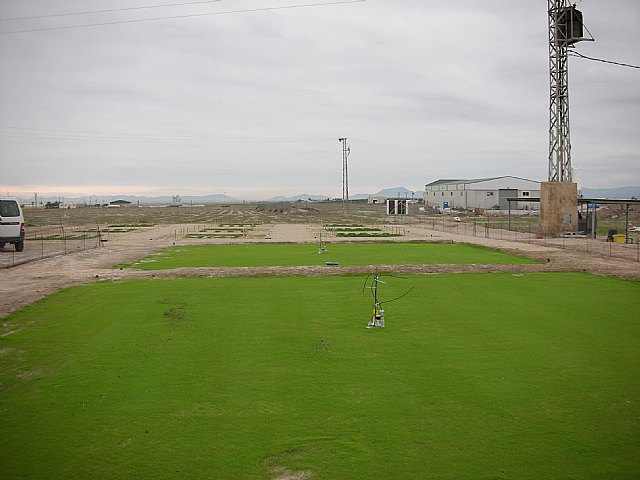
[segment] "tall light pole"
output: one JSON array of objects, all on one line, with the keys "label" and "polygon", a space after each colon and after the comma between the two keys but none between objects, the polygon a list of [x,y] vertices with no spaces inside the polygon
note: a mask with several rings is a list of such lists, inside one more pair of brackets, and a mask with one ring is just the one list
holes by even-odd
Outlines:
[{"label": "tall light pole", "polygon": [[573,48],[574,44],[584,39],[583,32],[582,13],[566,0],[548,0],[548,14],[549,64],[550,84],[548,182],[541,182],[540,197],[539,233],[545,236],[556,236],[563,232],[576,232],[578,228],[577,216],[577,186],[572,177],[570,132],[569,121],[568,49]]},{"label": "tall light pole", "polygon": [[350,153],[350,148],[347,144],[347,137],[337,139],[342,143],[343,157],[343,163],[342,161],[343,169],[342,193],[343,211],[349,211],[349,201],[348,178],[348,168],[347,163],[348,157]]},{"label": "tall light pole", "polygon": [[570,133],[569,122],[568,49],[583,39],[583,32],[582,13],[569,4],[568,0],[548,0],[550,90],[549,161],[548,182],[572,182]]}]

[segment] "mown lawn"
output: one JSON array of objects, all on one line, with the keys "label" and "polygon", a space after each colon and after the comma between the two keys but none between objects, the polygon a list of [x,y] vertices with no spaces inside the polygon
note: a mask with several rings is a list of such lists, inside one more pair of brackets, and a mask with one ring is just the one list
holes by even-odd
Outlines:
[{"label": "mown lawn", "polygon": [[497,250],[469,244],[446,244],[403,242],[375,242],[371,243],[339,243],[327,245],[327,253],[319,254],[319,246],[315,244],[247,244],[213,245],[180,246],[170,247],[129,266],[136,268],[150,270],[186,267],[305,266],[310,265],[323,265],[326,261],[337,262],[344,266],[383,264],[518,264],[536,263],[532,259],[507,253]]},{"label": "mown lawn", "polygon": [[101,283],[62,291],[4,318],[0,340],[0,462],[3,479],[123,478],[186,479],[271,479],[305,471],[315,479],[554,479],[637,478],[640,468],[640,340],[640,283],[595,276],[560,274],[478,274],[387,277],[378,292],[383,300],[415,287],[405,298],[386,305],[386,329],[366,330],[372,296],[362,292],[363,276],[319,277],[196,278]]}]

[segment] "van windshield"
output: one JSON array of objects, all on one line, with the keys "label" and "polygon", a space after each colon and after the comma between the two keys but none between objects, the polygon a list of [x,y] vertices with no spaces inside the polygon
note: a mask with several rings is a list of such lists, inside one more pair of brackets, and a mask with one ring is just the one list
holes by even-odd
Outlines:
[{"label": "van windshield", "polygon": [[16,217],[20,216],[19,208],[17,202],[12,200],[0,200],[0,217]]}]

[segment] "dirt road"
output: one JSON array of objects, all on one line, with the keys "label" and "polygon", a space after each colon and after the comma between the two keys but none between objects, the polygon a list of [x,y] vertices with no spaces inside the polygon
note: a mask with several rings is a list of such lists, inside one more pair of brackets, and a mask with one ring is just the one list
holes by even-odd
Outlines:
[{"label": "dirt road", "polygon": [[[185,226],[179,225],[165,225],[112,236],[102,247],[37,260],[0,270],[0,317],[4,317],[13,311],[63,288],[97,281],[142,278],[174,278],[180,276],[231,276],[263,274],[268,275],[318,275],[372,272],[372,266],[346,267],[277,267],[255,268],[186,268],[162,271],[145,271],[116,268],[118,264],[129,263],[174,244],[197,244],[205,241],[177,238],[176,233]],[[528,256],[541,262],[534,265],[396,265],[378,266],[379,270],[422,274],[475,272],[584,271],[602,275],[612,275],[627,279],[640,279],[640,264],[604,256],[590,255],[566,249],[432,231],[426,228],[413,226],[399,241],[448,241],[478,244]],[[252,236],[250,242],[316,242],[322,226],[314,224],[274,224],[261,227],[257,234]],[[246,239],[212,239],[204,243],[229,243],[246,242]],[[340,239],[340,241],[363,241],[363,239]],[[327,237],[328,242],[336,242],[337,238]]]}]

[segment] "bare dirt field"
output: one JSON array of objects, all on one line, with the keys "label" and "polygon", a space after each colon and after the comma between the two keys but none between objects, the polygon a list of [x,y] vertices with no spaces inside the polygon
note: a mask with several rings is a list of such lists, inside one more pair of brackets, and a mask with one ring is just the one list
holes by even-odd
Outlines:
[{"label": "bare dirt field", "polygon": [[323,229],[322,223],[288,222],[257,224],[248,235],[236,239],[224,238],[187,238],[186,232],[194,229],[193,224],[169,224],[150,226],[127,232],[109,235],[106,241],[74,249],[70,247],[66,254],[43,255],[38,242],[28,242],[24,252],[15,255],[6,248],[0,253],[0,257],[20,255],[33,260],[0,269],[0,318],[15,310],[63,288],[99,281],[141,278],[173,278],[181,276],[299,275],[323,275],[353,273],[370,273],[374,266],[342,267],[337,266],[305,267],[228,268],[185,268],[153,272],[119,268],[115,265],[135,261],[168,246],[205,243],[270,242],[316,243],[321,231],[326,241],[415,241],[472,243],[528,256],[540,261],[534,265],[393,265],[377,266],[378,270],[418,274],[458,273],[463,272],[519,272],[582,271],[600,275],[611,275],[626,279],[640,280],[640,263],[607,255],[607,246],[602,241],[601,252],[592,250],[588,255],[570,244],[581,241],[572,239],[557,245],[487,238],[433,230],[419,223],[404,226],[402,237],[373,239],[361,238],[339,238]]}]

